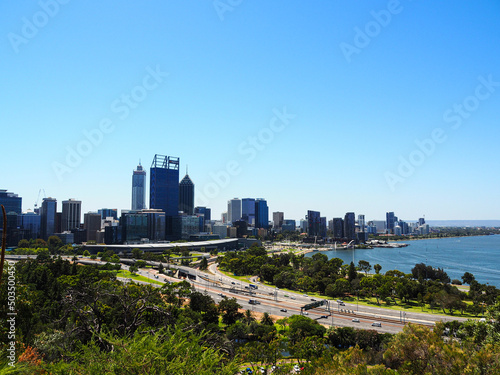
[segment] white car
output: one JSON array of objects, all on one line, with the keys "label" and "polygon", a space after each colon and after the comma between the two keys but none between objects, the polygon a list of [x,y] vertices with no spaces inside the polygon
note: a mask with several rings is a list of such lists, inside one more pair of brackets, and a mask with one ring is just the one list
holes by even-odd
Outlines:
[{"label": "white car", "polygon": [[361,321],[357,318],[353,318],[352,321],[353,322],[359,323]]}]

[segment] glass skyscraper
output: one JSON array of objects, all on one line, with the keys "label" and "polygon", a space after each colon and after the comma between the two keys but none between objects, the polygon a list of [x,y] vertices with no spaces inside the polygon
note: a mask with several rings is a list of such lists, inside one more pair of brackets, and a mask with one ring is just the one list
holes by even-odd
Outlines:
[{"label": "glass skyscraper", "polygon": [[307,232],[308,236],[312,237],[316,236],[320,236],[320,232],[321,220],[320,213],[321,212],[317,211],[308,210],[307,213],[307,220],[308,228]]},{"label": "glass skyscraper", "polygon": [[269,215],[267,201],[263,199],[259,198],[255,200],[255,227],[258,228],[262,228],[267,229],[269,225]]},{"label": "glass skyscraper", "polygon": [[[15,194],[2,189],[0,192],[0,204],[4,206],[6,213],[13,212],[17,213],[18,215],[22,215],[22,198]],[[3,215],[0,214],[0,227],[3,227]]]},{"label": "glass skyscraper", "polygon": [[56,232],[57,216],[57,199],[48,197],[43,199],[41,208],[40,212],[41,220],[41,234],[43,239],[46,240]]},{"label": "glass skyscraper", "polygon": [[140,162],[136,170],[133,171],[132,182],[132,203],[131,210],[141,210],[146,208],[146,172],[143,168]]},{"label": "glass skyscraper", "polygon": [[344,221],[344,235],[346,239],[350,240],[354,240],[356,239],[355,226],[355,213],[353,212],[349,212],[345,214]]},{"label": "glass skyscraper", "polygon": [[166,216],[177,217],[179,209],[179,159],[180,158],[160,155],[155,155],[150,170],[150,209],[160,209],[164,211]]},{"label": "glass skyscraper", "polygon": [[241,219],[248,223],[248,224],[253,225],[255,224],[255,199],[251,198],[243,198],[242,201],[242,206]]},{"label": "glass skyscraper", "polygon": [[188,174],[186,174],[179,184],[179,210],[183,212],[188,215],[194,215],[194,191],[195,187],[193,183]]}]

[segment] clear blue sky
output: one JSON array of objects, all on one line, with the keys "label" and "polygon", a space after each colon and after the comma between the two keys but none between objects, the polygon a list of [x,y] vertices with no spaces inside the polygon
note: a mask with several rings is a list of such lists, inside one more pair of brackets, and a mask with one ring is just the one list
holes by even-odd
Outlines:
[{"label": "clear blue sky", "polygon": [[[317,210],[330,219],[352,211],[369,219],[384,219],[386,211],[394,211],[402,219],[413,220],[425,214],[428,219],[499,219],[500,61],[500,1],[356,1],[172,0],[87,2],[74,0],[6,1],[0,4],[2,160],[0,187],[22,195],[24,210],[32,208],[40,188],[59,201],[74,198],[82,200],[84,213],[104,207],[128,209],[131,203],[131,174],[140,159],[148,171],[155,153],[181,157],[181,179],[187,164],[197,190],[197,204],[211,206],[214,219],[226,210],[228,198],[259,197],[267,199],[270,211],[285,211],[285,218],[302,219],[308,209]],[[232,174],[228,181],[214,181],[214,176],[226,173],[228,163]],[[90,148],[84,131],[96,136]],[[285,123],[274,117],[286,108]],[[425,153],[415,143],[427,139]],[[249,137],[257,137],[259,143],[253,146]]]}]

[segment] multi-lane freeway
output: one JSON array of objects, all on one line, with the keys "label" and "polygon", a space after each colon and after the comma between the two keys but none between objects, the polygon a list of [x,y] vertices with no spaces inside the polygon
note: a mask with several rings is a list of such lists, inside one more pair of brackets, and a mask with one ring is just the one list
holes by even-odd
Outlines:
[{"label": "multi-lane freeway", "polygon": [[[206,292],[218,303],[223,297],[236,298],[241,307],[257,312],[267,312],[272,315],[286,317],[297,314],[301,314],[301,307],[322,300],[302,294],[287,291],[261,284],[254,280],[251,284],[227,276],[218,271],[216,265],[212,263],[207,272],[184,266],[170,266],[177,271],[199,291]],[[467,320],[463,318],[454,318],[437,314],[429,314],[387,309],[349,303],[338,300],[325,300],[328,304],[308,310],[302,313],[324,325],[349,326],[364,329],[375,329],[380,332],[395,333],[401,331],[404,325],[409,322],[430,326],[434,325],[436,321]],[[171,282],[180,281],[179,278],[169,277],[159,273],[155,270],[141,269],[138,273],[152,280],[163,282]],[[97,260],[85,259],[77,259],[82,263],[104,263]],[[16,260],[27,257],[25,256],[8,256],[7,259]],[[128,269],[128,265],[122,263],[122,268]],[[148,264],[155,264],[155,262],[148,262]],[[254,303],[249,303],[251,299]]]}]

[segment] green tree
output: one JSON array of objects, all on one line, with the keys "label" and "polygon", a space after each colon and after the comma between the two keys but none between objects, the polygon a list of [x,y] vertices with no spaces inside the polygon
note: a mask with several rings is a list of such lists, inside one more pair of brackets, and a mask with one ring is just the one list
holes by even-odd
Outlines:
[{"label": "green tree", "polygon": [[375,264],[373,267],[377,275],[378,274],[379,274],[382,268],[383,267],[379,264]]},{"label": "green tree", "polygon": [[18,248],[29,248],[30,246],[30,245],[29,241],[25,239],[21,239],[18,243]]},{"label": "green tree", "polygon": [[348,273],[348,278],[350,282],[357,278],[357,272],[355,266],[353,262],[351,262],[349,266]]},{"label": "green tree", "polygon": [[366,276],[368,273],[372,268],[369,262],[364,260],[359,260],[358,262],[358,266],[361,271],[365,272]]},{"label": "green tree", "polygon": [[83,253],[83,256],[88,257],[91,255],[89,251],[87,250],[86,249]]},{"label": "green tree", "polygon": [[51,254],[55,254],[59,250],[62,245],[62,243],[61,239],[57,236],[53,235],[48,238],[48,247]]},{"label": "green tree", "polygon": [[143,252],[143,251],[138,248],[133,248],[131,252],[134,259],[142,259],[144,253]]},{"label": "green tree", "polygon": [[224,298],[219,302],[218,309],[222,316],[222,323],[229,325],[234,324],[237,320],[242,318],[243,314],[238,311],[242,306],[237,302],[236,298]]},{"label": "green tree", "polygon": [[200,263],[200,270],[206,270],[208,267],[208,263],[207,258],[203,257],[202,257]]}]

